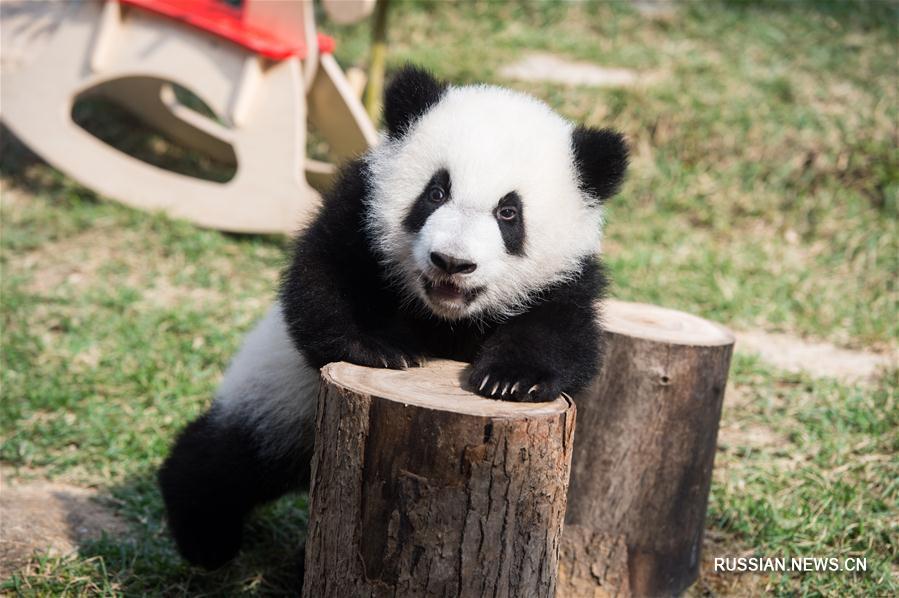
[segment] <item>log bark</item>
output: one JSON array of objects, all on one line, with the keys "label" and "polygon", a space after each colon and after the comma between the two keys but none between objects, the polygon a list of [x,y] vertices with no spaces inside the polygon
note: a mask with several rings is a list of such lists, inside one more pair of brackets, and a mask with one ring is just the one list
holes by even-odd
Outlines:
[{"label": "log bark", "polygon": [[554,592],[573,441],[575,407],[564,396],[551,403],[524,404],[485,400],[463,389],[468,374],[463,364],[443,361],[404,371],[372,369],[341,363],[323,367],[318,406],[303,595],[308,598],[390,596],[552,596]]},{"label": "log bark", "polygon": [[605,352],[602,369],[590,387],[577,396],[578,420],[558,584],[557,597],[644,596],[668,596],[680,593],[696,580],[721,409],[734,341],[732,333],[720,326],[684,313],[653,306],[609,301],[604,308]]}]

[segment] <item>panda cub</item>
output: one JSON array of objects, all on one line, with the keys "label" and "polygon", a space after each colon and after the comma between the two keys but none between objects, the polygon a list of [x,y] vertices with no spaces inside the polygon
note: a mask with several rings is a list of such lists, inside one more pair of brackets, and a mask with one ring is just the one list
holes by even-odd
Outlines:
[{"label": "panda cub", "polygon": [[297,238],[292,262],[284,272],[279,299],[248,337],[226,373],[212,408],[183,430],[158,474],[171,530],[182,555],[192,563],[215,569],[234,557],[240,548],[243,520],[254,506],[309,484],[319,367],[341,360],[372,367],[409,368],[435,356],[472,362],[469,387],[481,396],[510,401],[551,401],[562,392],[576,393],[593,375],[601,349],[594,305],[606,286],[599,258],[603,201],[617,192],[627,166],[627,148],[619,133],[572,125],[539,100],[517,92],[490,86],[448,87],[421,70],[409,66],[397,75],[385,95],[386,139],[346,167],[313,221]]}]

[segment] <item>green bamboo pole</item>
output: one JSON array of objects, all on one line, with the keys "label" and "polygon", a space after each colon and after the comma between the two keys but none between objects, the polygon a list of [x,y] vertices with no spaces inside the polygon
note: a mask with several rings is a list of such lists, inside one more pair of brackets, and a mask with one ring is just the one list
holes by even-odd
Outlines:
[{"label": "green bamboo pole", "polygon": [[377,0],[372,33],[372,40],[368,80],[364,101],[365,107],[372,121],[378,122],[380,116],[385,74],[387,49],[387,15],[389,0]]}]

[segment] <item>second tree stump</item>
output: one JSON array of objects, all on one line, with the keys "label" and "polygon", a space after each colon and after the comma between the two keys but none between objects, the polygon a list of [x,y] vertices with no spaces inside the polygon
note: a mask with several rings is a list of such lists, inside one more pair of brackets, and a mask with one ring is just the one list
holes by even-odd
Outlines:
[{"label": "second tree stump", "polygon": [[604,308],[605,352],[602,370],[587,389],[577,395],[578,421],[558,585],[558,598],[678,595],[697,578],[720,414],[735,337],[719,325],[682,312],[644,304],[608,301]]}]

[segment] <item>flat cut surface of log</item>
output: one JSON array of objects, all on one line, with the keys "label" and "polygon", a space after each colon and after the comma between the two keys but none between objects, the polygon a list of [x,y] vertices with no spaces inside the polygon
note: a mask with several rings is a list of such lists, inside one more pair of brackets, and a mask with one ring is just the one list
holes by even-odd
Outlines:
[{"label": "flat cut surface of log", "polygon": [[733,345],[735,340],[731,331],[717,323],[680,311],[654,305],[613,300],[609,300],[603,303],[603,320],[606,331],[620,335],[675,345],[716,347]]},{"label": "flat cut surface of log", "polygon": [[550,596],[554,593],[574,429],[575,406],[565,397],[543,404],[518,404],[484,399],[462,389],[469,371],[463,363],[438,361],[404,371],[366,368],[345,363],[331,364],[322,369],[306,557],[304,597],[352,596]]}]

